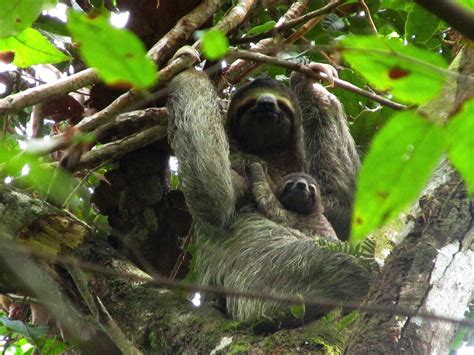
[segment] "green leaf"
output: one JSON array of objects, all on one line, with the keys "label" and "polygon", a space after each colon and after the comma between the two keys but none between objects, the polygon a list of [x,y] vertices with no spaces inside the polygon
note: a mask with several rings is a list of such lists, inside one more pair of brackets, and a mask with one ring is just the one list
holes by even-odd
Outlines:
[{"label": "green leaf", "polygon": [[68,28],[75,42],[79,44],[80,53],[87,65],[96,69],[103,80],[110,85],[131,86],[135,86],[139,88],[145,88],[153,85],[156,81],[156,69],[154,63],[146,56],[146,52],[143,44],[136,35],[125,29],[117,29],[110,24],[106,18],[99,16],[92,19],[82,14],[72,11],[68,11]]},{"label": "green leaf", "polygon": [[[2,144],[0,144],[0,181],[3,181],[5,177],[9,176],[15,179],[15,185],[26,187],[32,187],[43,196],[40,197],[49,199],[60,206],[70,195],[74,193],[75,189],[79,182],[66,172],[59,168],[55,168],[42,163],[40,159],[36,156],[16,149],[10,149]],[[22,174],[23,168],[27,165],[29,169],[29,173],[25,175]]]},{"label": "green leaf", "polygon": [[459,3],[463,6],[469,9],[469,10],[474,11],[474,0],[458,0]]},{"label": "green leaf", "polygon": [[30,340],[36,342],[47,337],[48,331],[48,326],[44,325],[40,326],[34,326],[26,324],[24,322],[16,320],[11,320],[7,317],[0,317],[0,322],[4,324],[9,330],[21,335]]},{"label": "green leaf", "polygon": [[447,142],[444,130],[421,117],[411,110],[395,114],[374,139],[370,149],[365,158],[359,173],[357,187],[352,227],[353,234],[351,237],[353,242],[359,242],[369,233],[394,217],[416,199],[422,190],[445,149]]},{"label": "green leaf", "polygon": [[449,135],[450,144],[448,150],[449,157],[452,163],[460,173],[466,182],[470,195],[474,194],[474,99],[470,99],[469,101],[465,102],[461,110],[451,120],[447,127]]},{"label": "green leaf", "polygon": [[44,1],[40,0],[0,0],[0,38],[3,38],[15,35],[21,32],[25,29],[31,26],[31,25],[39,15],[44,7],[47,5],[52,5],[52,1],[48,0]]},{"label": "green leaf", "polygon": [[[332,91],[339,99],[343,105],[345,110],[346,114],[350,116],[355,117],[360,114],[364,107],[368,105],[369,100],[347,90],[335,87]],[[344,68],[339,73],[339,78],[343,80],[347,81],[359,87],[363,87],[367,84],[361,77],[352,70]]]},{"label": "green leaf", "polygon": [[223,57],[227,54],[229,43],[227,37],[219,30],[208,30],[202,38],[202,50],[205,57],[210,60],[217,60]]},{"label": "green leaf", "polygon": [[407,5],[407,1],[403,0],[381,0],[381,8],[388,8],[398,10],[403,10],[407,9],[408,6],[413,5],[409,3]]},{"label": "green leaf", "polygon": [[412,41],[416,43],[423,43],[427,41],[432,37],[439,26],[441,21],[435,16],[431,13],[419,5],[415,4],[413,8],[409,14],[408,14],[405,26],[405,35],[407,40]]},{"label": "green leaf", "polygon": [[247,36],[251,36],[259,34],[270,30],[275,26],[276,22],[272,20],[263,24],[252,28],[247,32]]},{"label": "green leaf", "polygon": [[443,58],[439,55],[409,44],[405,45],[398,39],[389,39],[372,36],[349,36],[341,42],[344,58],[354,69],[362,74],[372,85],[381,90],[390,90],[394,97],[407,103],[422,104],[440,93],[446,77],[444,70],[447,66]]},{"label": "green leaf", "polygon": [[395,111],[386,106],[385,106],[375,111],[373,110],[365,110],[357,117],[355,121],[350,127],[351,134],[356,142],[358,147],[359,151],[365,152],[368,146],[372,139],[375,135],[383,126],[393,114]]},{"label": "green leaf", "polygon": [[35,64],[50,63],[58,63],[70,59],[70,57],[61,52],[52,44],[39,32],[31,28],[28,28],[16,36],[0,39],[0,52],[12,52],[14,55],[13,64],[21,68],[25,68]]}]

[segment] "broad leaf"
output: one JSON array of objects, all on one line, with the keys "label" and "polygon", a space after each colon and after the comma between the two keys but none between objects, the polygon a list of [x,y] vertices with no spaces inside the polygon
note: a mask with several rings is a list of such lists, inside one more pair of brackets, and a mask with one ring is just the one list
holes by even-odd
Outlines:
[{"label": "broad leaf", "polygon": [[447,66],[443,58],[439,55],[409,44],[405,45],[398,39],[389,39],[372,36],[350,36],[342,41],[343,56],[355,70],[361,73],[372,85],[381,90],[390,90],[394,97],[405,102],[417,104],[423,103],[438,95],[446,78],[444,70]]},{"label": "broad leaf", "polygon": [[432,37],[439,26],[441,21],[435,16],[425,9],[419,5],[415,4],[413,8],[407,16],[407,20],[405,26],[405,35],[407,40],[417,43],[423,43],[427,41]]},{"label": "broad leaf", "polygon": [[446,147],[446,139],[444,130],[421,117],[412,111],[396,113],[374,139],[370,149],[363,162],[358,179],[353,219],[353,241],[360,241],[366,235],[394,217],[418,197]]},{"label": "broad leaf", "polygon": [[0,39],[0,52],[10,52],[13,56],[13,64],[19,67],[25,68],[35,64],[52,63],[58,63],[68,60],[70,57],[61,52],[52,44],[39,32],[31,28],[28,28],[16,36]]},{"label": "broad leaf", "polygon": [[48,333],[48,326],[44,325],[38,326],[28,325],[21,321],[17,320],[10,320],[8,317],[0,317],[0,322],[4,324],[9,330],[22,335],[26,338],[34,341],[35,342],[39,341],[46,337]]},{"label": "broad leaf", "polygon": [[463,6],[464,6],[472,11],[474,11],[474,0],[458,0],[459,3]]},{"label": "broad leaf", "polygon": [[15,35],[21,32],[25,29],[31,26],[31,25],[39,15],[42,9],[47,5],[53,5],[57,1],[47,0],[0,0],[0,38],[4,38]]},{"label": "broad leaf", "polygon": [[450,145],[448,151],[450,160],[456,168],[461,174],[465,180],[470,194],[474,194],[474,99],[468,100],[470,101],[465,102],[460,112],[454,116],[448,125],[448,130],[450,141]]},{"label": "broad leaf", "polygon": [[101,16],[90,18],[77,12],[70,11],[68,14],[68,28],[72,35],[73,39],[79,46],[80,53],[87,65],[96,69],[103,80],[108,84],[122,86],[135,86],[141,88],[149,87],[156,82],[156,71],[154,63],[146,56],[146,52],[143,44],[136,35],[125,29],[117,29],[110,24],[107,19]]},{"label": "broad leaf", "polygon": [[205,57],[210,60],[217,60],[223,57],[227,54],[229,43],[227,38],[221,31],[217,30],[209,30],[203,35],[202,40],[202,50]]}]

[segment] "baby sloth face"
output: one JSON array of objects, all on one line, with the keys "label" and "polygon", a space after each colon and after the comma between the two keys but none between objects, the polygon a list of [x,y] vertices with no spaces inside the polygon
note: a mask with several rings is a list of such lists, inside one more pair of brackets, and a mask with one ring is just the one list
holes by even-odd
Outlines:
[{"label": "baby sloth face", "polygon": [[278,198],[284,207],[289,210],[301,214],[308,215],[316,212],[319,210],[320,200],[316,182],[311,176],[303,173],[294,173],[284,177],[281,184],[277,189],[278,193]]}]

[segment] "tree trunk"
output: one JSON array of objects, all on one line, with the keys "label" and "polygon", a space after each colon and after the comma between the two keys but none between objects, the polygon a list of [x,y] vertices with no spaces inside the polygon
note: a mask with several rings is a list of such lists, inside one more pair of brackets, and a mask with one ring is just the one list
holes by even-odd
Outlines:
[{"label": "tree trunk", "polygon": [[[474,251],[472,246],[474,242],[473,213],[472,201],[468,196],[463,182],[447,161],[442,161],[407,221],[408,233],[401,243],[394,248],[379,276],[372,286],[365,303],[392,306],[403,306],[417,312],[427,312],[441,316],[462,319],[467,306],[474,294]],[[355,326],[355,330],[346,349],[347,354],[381,353],[385,354],[416,353],[449,353],[451,343],[459,324],[417,317],[404,317],[394,314],[363,314]],[[443,92],[439,102],[433,102],[422,110],[430,116],[434,110],[444,106],[444,122],[457,106],[474,93],[474,89],[467,78],[474,73],[474,49],[466,47],[460,61],[459,70],[460,76],[456,87],[451,87],[451,92]],[[441,117],[438,111],[435,117]],[[449,101],[452,96],[454,103]]]}]

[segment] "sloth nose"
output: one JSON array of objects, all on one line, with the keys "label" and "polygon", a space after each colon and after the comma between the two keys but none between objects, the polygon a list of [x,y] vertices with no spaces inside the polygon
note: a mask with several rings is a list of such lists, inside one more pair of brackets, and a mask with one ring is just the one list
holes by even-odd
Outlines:
[{"label": "sloth nose", "polygon": [[305,181],[298,181],[296,184],[296,189],[303,190],[307,190],[307,185]]},{"label": "sloth nose", "polygon": [[262,107],[273,109],[274,108],[277,106],[277,102],[276,98],[272,95],[268,94],[267,94],[260,96],[257,100],[257,106]]}]

